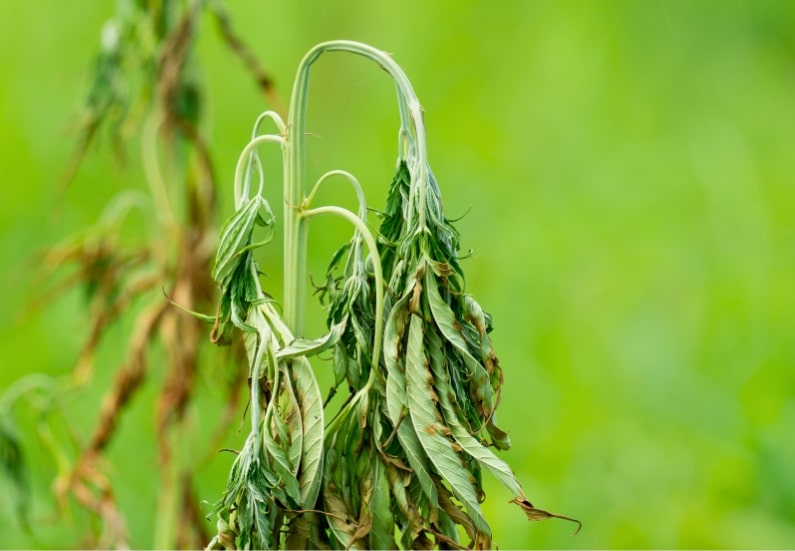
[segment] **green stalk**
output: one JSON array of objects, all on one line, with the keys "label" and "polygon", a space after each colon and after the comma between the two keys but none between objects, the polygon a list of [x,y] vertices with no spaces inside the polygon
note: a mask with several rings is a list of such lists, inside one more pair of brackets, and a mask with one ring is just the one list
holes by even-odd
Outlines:
[{"label": "green stalk", "polygon": [[372,383],[380,358],[381,345],[383,330],[384,290],[384,282],[382,268],[375,239],[363,221],[347,209],[335,206],[323,206],[303,212],[303,217],[308,218],[322,214],[332,214],[343,217],[352,223],[361,234],[369,249],[373,260],[375,283],[376,298],[375,321],[375,333],[373,339],[372,367],[366,387],[368,390]]},{"label": "green stalk", "polygon": [[[411,150],[411,132],[416,139],[416,167],[422,183],[427,175],[427,154],[421,107],[412,86],[402,69],[384,52],[362,43],[341,40],[321,43],[310,50],[300,63],[296,77],[291,98],[285,141],[284,195],[286,205],[285,216],[284,255],[284,320],[297,337],[303,337],[305,321],[306,285],[307,274],[306,259],[307,225],[300,213],[306,181],[305,155],[306,111],[307,107],[310,70],[311,66],[323,53],[331,51],[343,51],[363,56],[375,62],[393,78],[397,86],[402,129],[408,143],[405,149]],[[419,200],[424,198],[424,185],[420,185]],[[424,228],[424,220],[420,211],[420,226]]]},{"label": "green stalk", "polygon": [[284,137],[269,134],[257,136],[249,141],[238,158],[234,179],[234,186],[235,206],[236,210],[240,209],[245,199],[247,199],[249,194],[248,183],[244,177],[245,164],[250,163],[250,156],[253,155],[257,147],[264,143],[273,143],[284,144]]},{"label": "green stalk", "polygon": [[359,218],[365,221],[367,213],[366,200],[364,192],[358,180],[349,172],[342,170],[333,170],[326,173],[318,180],[305,200],[303,207],[307,209],[311,205],[318,190],[321,184],[333,176],[341,176],[349,182],[355,191],[358,203],[358,214]]}]

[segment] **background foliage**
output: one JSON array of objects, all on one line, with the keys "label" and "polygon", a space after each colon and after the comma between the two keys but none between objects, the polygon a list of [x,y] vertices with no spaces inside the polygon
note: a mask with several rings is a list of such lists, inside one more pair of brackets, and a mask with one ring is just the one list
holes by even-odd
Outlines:
[{"label": "background foliage", "polygon": [[[584,530],[574,539],[564,523],[529,524],[494,480],[487,478],[485,511],[501,548],[691,547],[786,547],[795,542],[795,438],[795,291],[795,154],[795,8],[790,2],[638,2],[588,3],[440,1],[239,2],[228,6],[234,21],[287,98],[299,57],[316,41],[342,37],[365,41],[391,52],[408,73],[425,108],[431,159],[451,217],[471,210],[459,224],[463,247],[475,251],[465,266],[468,287],[495,319],[494,345],[507,376],[499,417],[515,444],[505,455],[534,503],[583,520]],[[0,2],[0,259],[3,295],[0,322],[0,390],[26,372],[65,373],[73,364],[85,326],[82,297],[75,291],[45,308],[28,312],[44,280],[34,253],[95,221],[109,198],[124,188],[144,188],[137,144],[132,142],[125,167],[116,167],[109,147],[94,151],[66,191],[56,185],[75,146],[67,130],[82,97],[103,21],[114,13],[111,3],[42,2]],[[362,60],[330,57],[316,67],[310,104],[310,177],[331,168],[351,169],[366,186],[373,205],[382,204],[394,165],[397,118],[391,84]],[[118,496],[136,547],[150,547],[157,488],[152,399],[161,380],[156,369],[125,415],[120,435],[109,447]],[[236,157],[264,103],[242,67],[207,28],[199,46],[211,102],[209,132],[220,175],[231,177]],[[3,548],[78,545],[82,518],[77,510],[60,519],[50,496],[54,459],[30,438],[33,537],[25,535],[16,523],[7,479],[0,480],[0,530]],[[86,394],[67,409],[80,437],[88,436],[111,365],[130,327],[116,327],[99,354],[97,373]],[[219,360],[208,347],[208,364],[193,411],[188,449],[202,449],[220,411]],[[350,235],[346,226],[322,221],[324,230],[310,235],[310,271],[321,275],[331,251]],[[195,457],[200,496],[211,501],[221,494],[231,456]],[[281,255],[277,244],[260,261],[279,297]],[[20,426],[33,431],[35,420],[23,406],[14,413]],[[320,309],[310,315],[310,334],[321,333]],[[222,193],[223,217],[231,213],[230,193]],[[278,206],[279,174],[274,173],[272,203]],[[226,443],[237,448],[243,436],[232,433]]]}]

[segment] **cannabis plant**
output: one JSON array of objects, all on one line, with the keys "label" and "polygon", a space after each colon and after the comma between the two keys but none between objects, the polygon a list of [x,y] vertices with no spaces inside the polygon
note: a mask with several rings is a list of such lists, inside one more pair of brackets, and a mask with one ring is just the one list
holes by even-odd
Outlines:
[{"label": "cannabis plant", "polygon": [[[429,164],[421,106],[406,75],[387,54],[364,44],[336,40],[313,47],[299,66],[286,123],[274,112],[265,112],[255,123],[252,139],[240,155],[234,179],[235,212],[222,229],[212,274],[221,292],[210,338],[220,345],[241,338],[246,347],[250,388],[250,431],[232,466],[225,491],[209,513],[216,518],[217,533],[208,546],[213,549],[290,548],[491,548],[493,534],[481,510],[483,470],[498,478],[531,521],[554,517],[580,522],[533,507],[509,466],[492,451],[510,448],[509,436],[498,426],[496,415],[504,374],[490,342],[491,318],[466,290],[457,230],[443,212],[441,192]],[[368,224],[368,208],[359,182],[345,171],[329,171],[307,192],[305,169],[306,110],[310,68],[323,53],[341,51],[364,56],[384,69],[396,83],[400,120],[398,158],[376,237]],[[340,216],[354,225],[354,236],[334,254],[319,292],[327,310],[328,334],[316,339],[304,338],[307,231],[310,218],[327,214]],[[284,166],[284,294],[283,315],[262,287],[255,251],[270,242],[275,226],[274,214],[263,194],[264,169],[256,151],[265,143],[281,146]],[[355,189],[360,203],[356,214],[337,206],[314,206],[317,188],[331,177],[346,178]],[[342,392],[345,398],[338,411],[329,412],[308,359],[329,350],[336,381],[329,395]],[[275,134],[259,133],[262,122],[269,120],[276,126]]]}]

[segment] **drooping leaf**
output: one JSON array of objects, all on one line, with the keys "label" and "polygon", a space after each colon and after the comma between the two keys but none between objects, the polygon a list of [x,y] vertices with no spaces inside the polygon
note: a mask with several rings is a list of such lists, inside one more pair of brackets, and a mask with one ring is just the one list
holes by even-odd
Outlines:
[{"label": "drooping leaf", "polygon": [[478,440],[469,433],[460,421],[450,399],[452,392],[448,383],[442,339],[432,331],[426,337],[431,368],[433,372],[435,386],[445,423],[450,429],[453,437],[458,444],[471,456],[486,467],[515,496],[524,496],[521,485],[507,463],[498,458]]},{"label": "drooping leaf", "polygon": [[397,548],[393,534],[395,529],[391,507],[390,490],[385,467],[377,453],[373,453],[371,459],[371,476],[373,480],[373,493],[369,505],[372,518],[372,529],[370,533],[370,548],[375,549],[389,550]]},{"label": "drooping leaf", "polygon": [[452,495],[448,489],[442,485],[438,483],[439,495],[439,499],[440,507],[453,522],[462,527],[472,542],[478,537],[478,533],[472,520],[461,508],[452,501]]},{"label": "drooping leaf", "polygon": [[417,315],[411,315],[406,355],[406,388],[410,417],[412,424],[429,459],[439,473],[450,486],[454,494],[464,505],[477,530],[485,534],[490,534],[490,529],[479,507],[479,501],[470,480],[470,474],[465,468],[453,447],[452,443],[443,433],[444,427],[440,422],[435,402],[428,398],[434,395],[432,377],[427,368],[427,357],[424,349],[423,328],[423,320]]},{"label": "drooping leaf", "polygon": [[403,471],[399,471],[393,467],[387,467],[387,478],[389,482],[396,506],[396,510],[401,514],[397,517],[399,526],[403,532],[401,542],[406,549],[411,549],[413,546],[413,542],[417,540],[424,531],[426,527],[426,522],[420,514],[419,509],[413,502],[409,496],[408,487],[410,483],[410,476]]},{"label": "drooping leaf", "polygon": [[388,413],[393,425],[397,425],[402,417],[406,404],[404,369],[401,365],[402,359],[403,336],[406,330],[409,315],[407,305],[411,293],[406,293],[392,308],[386,320],[384,334],[384,350],[383,359],[386,369],[386,404]]},{"label": "drooping leaf", "polygon": [[410,173],[407,164],[401,160],[398,166],[387,194],[387,202],[379,232],[379,252],[385,276],[389,281],[396,261],[397,243],[404,233],[406,224],[405,209],[410,187]]},{"label": "drooping leaf", "polygon": [[436,491],[421,444],[413,427],[405,418],[408,403],[405,376],[402,357],[403,335],[406,331],[409,314],[407,308],[410,293],[406,293],[393,307],[387,320],[384,339],[384,362],[387,370],[386,387],[386,409],[404,453],[409,464],[418,478],[430,503],[435,505],[437,501]]},{"label": "drooping leaf", "polygon": [[[251,248],[254,225],[271,226],[273,223],[273,214],[267,202],[261,196],[255,195],[245,204],[227,221],[222,230],[219,240],[219,245],[212,273],[213,279],[223,286],[226,286],[242,260],[242,254]],[[256,245],[267,243],[268,239]]]},{"label": "drooping leaf", "polygon": [[306,339],[295,339],[289,344],[277,352],[276,357],[280,360],[289,360],[299,356],[310,357],[318,354],[336,344],[345,330],[347,320],[343,319],[343,321],[331,327],[328,333],[321,337],[312,340]]},{"label": "drooping leaf", "polygon": [[492,389],[488,373],[482,364],[472,356],[460,331],[460,324],[455,318],[455,314],[442,298],[431,272],[426,273],[425,285],[431,312],[435,322],[445,339],[454,346],[457,353],[461,355],[475,389],[476,394],[482,403],[482,414],[487,417],[491,415],[493,407]]},{"label": "drooping leaf", "polygon": [[518,504],[526,514],[528,520],[535,521],[540,521],[552,518],[556,518],[569,521],[577,524],[577,528],[572,535],[576,535],[582,527],[581,521],[570,517],[549,512],[536,508],[525,498],[516,498],[511,502]]},{"label": "drooping leaf", "polygon": [[297,395],[302,417],[303,437],[301,468],[299,475],[302,505],[303,509],[313,509],[317,499],[320,487],[321,479],[323,452],[324,426],[323,400],[316,379],[309,363],[305,358],[296,358],[291,364],[290,372]]},{"label": "drooping leaf", "polygon": [[265,451],[271,459],[268,463],[271,471],[278,479],[281,487],[284,489],[288,497],[293,501],[292,506],[298,506],[301,502],[301,498],[299,484],[293,473],[289,458],[288,453],[283,444],[276,441],[267,425],[274,425],[284,423],[279,418],[275,413],[265,417],[265,421],[266,425],[263,430],[263,442]]},{"label": "drooping leaf", "polygon": [[323,493],[323,499],[328,519],[328,525],[341,548],[346,549],[357,549],[361,547],[354,546],[354,536],[357,525],[352,514],[347,508],[343,499],[337,494],[338,488],[332,484],[327,486]]},{"label": "drooping leaf", "polygon": [[278,487],[278,480],[273,477],[262,461],[262,443],[258,434],[252,432],[247,439],[243,449],[234,461],[223,497],[215,505],[207,517],[217,514],[226,521],[231,531],[235,534],[238,546],[242,548],[272,548],[276,545],[272,537],[276,531],[275,520],[276,499],[284,497]]},{"label": "drooping leaf", "polygon": [[371,505],[374,495],[374,484],[372,467],[372,463],[370,459],[370,454],[361,454],[353,460],[357,464],[356,473],[358,481],[358,494],[354,493],[354,496],[359,497],[357,527],[352,537],[354,541],[361,542],[363,547],[368,547],[367,543],[373,526],[373,515],[371,509]]},{"label": "drooping leaf", "polygon": [[417,433],[407,417],[397,428],[397,438],[404,451],[409,465],[413,471],[431,507],[435,507],[438,502],[438,498],[426,452],[423,447]]},{"label": "drooping leaf", "polygon": [[296,478],[300,469],[303,447],[303,419],[292,379],[288,377],[288,379],[285,383],[288,404],[286,411],[286,423],[289,433],[289,441],[288,456],[292,469],[293,474]]}]

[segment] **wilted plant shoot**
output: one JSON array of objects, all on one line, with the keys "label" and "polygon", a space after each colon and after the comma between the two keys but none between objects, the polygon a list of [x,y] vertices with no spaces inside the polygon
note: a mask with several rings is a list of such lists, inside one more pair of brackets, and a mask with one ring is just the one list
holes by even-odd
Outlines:
[{"label": "wilted plant shoot", "polygon": [[[335,40],[315,46],[299,64],[286,123],[275,112],[265,112],[255,123],[253,137],[240,156],[234,180],[235,212],[222,229],[212,274],[222,293],[210,338],[220,345],[242,337],[247,352],[250,387],[250,431],[233,464],[224,494],[210,511],[218,527],[208,549],[292,548],[311,549],[492,548],[492,532],[481,510],[483,469],[501,481],[530,521],[554,517],[580,522],[533,507],[509,466],[492,451],[510,448],[509,436],[498,426],[496,414],[504,375],[490,340],[491,318],[467,291],[459,256],[459,234],[443,212],[441,192],[429,164],[421,106],[406,75],[388,55],[367,45]],[[395,171],[376,233],[368,225],[368,206],[357,178],[341,169],[327,173],[310,189],[305,176],[306,107],[311,67],[325,52],[340,51],[365,56],[386,71],[395,82],[401,123]],[[327,311],[328,334],[314,340],[304,339],[306,249],[309,219],[321,215],[337,215],[351,222],[354,235],[332,257],[320,294]],[[280,146],[284,165],[284,244],[284,313],[261,287],[255,251],[270,241],[277,223],[264,194],[264,169],[257,154],[259,146]],[[356,214],[337,206],[315,206],[316,189],[331,178],[345,178],[355,189],[359,203]],[[326,350],[337,385],[330,393],[343,393],[344,403],[336,412],[324,407],[331,396],[323,396],[308,358]],[[260,133],[265,122],[275,125],[275,134]]]}]

